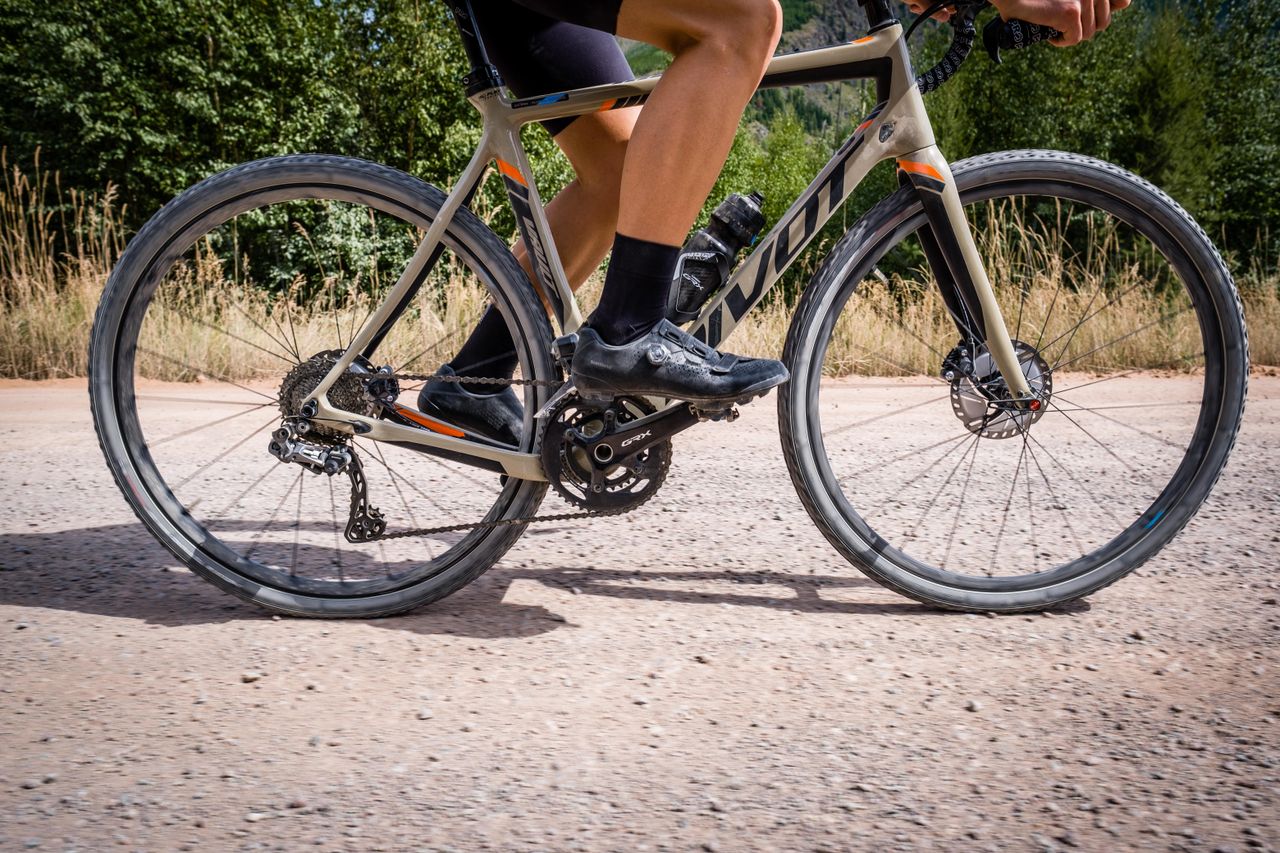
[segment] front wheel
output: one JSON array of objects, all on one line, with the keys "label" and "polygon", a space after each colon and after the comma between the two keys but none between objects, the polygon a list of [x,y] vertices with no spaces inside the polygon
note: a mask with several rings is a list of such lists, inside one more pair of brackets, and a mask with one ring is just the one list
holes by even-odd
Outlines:
[{"label": "front wheel", "polygon": [[1088,595],[1136,569],[1172,539],[1202,504],[1225,466],[1242,418],[1248,372],[1247,341],[1238,293],[1222,260],[1196,222],[1161,190],[1114,166],[1075,154],[1020,150],[972,158],[952,166],[957,187],[1028,381],[1043,401],[1039,412],[1011,412],[984,346],[962,341],[941,299],[918,235],[929,226],[914,190],[903,188],[868,212],[834,249],[803,297],[789,332],[784,356],[794,376],[780,399],[780,429],[789,470],[807,511],[839,552],[877,582],[926,603],[965,610],[1012,611],[1043,608]]}]

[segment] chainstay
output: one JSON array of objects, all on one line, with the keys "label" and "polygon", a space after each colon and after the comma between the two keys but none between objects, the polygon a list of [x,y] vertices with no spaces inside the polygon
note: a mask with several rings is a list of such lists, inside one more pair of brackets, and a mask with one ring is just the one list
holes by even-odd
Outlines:
[{"label": "chainstay", "polygon": [[[456,532],[495,528],[515,525],[607,517],[623,514],[629,510],[622,509],[608,511],[602,510],[562,513],[483,522],[456,524],[425,528],[417,528],[382,534],[374,541],[381,541]],[[389,375],[399,381],[440,381],[444,382],[509,386],[515,385],[559,388],[564,384],[563,380],[548,380],[482,377],[470,377],[453,375],[396,373]]]}]

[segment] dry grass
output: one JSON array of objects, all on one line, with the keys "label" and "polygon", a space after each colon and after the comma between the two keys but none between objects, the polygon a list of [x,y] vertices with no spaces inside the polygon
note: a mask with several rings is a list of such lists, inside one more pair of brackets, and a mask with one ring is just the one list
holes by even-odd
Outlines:
[{"label": "dry grass", "polygon": [[[62,191],[55,176],[37,167],[32,177],[10,166],[0,158],[0,377],[37,379],[85,375],[88,328],[108,273],[126,240],[111,185],[99,196]],[[349,338],[369,310],[369,287],[352,286],[346,299],[299,305],[298,282],[286,293],[270,294],[249,284],[232,284],[215,254],[197,250],[191,262],[175,269],[156,298],[166,310],[150,312],[142,334],[141,370],[153,378],[189,380],[201,375],[235,380],[279,376],[283,364],[276,353],[296,350],[305,356]],[[1089,243],[1103,249],[1067,263],[1053,242],[1053,227],[1015,231],[1037,235],[1035,240],[1008,240],[1008,217],[990,217],[1005,230],[990,227],[981,235],[998,291],[1010,295],[1003,307],[1012,329],[1021,308],[1025,339],[1047,319],[1046,343],[1070,330],[1068,321],[1100,306],[1094,295],[1101,281],[1122,298],[1075,333],[1047,347],[1051,362],[1081,358],[1074,367],[1092,370],[1179,367],[1177,355],[1195,351],[1195,327],[1191,314],[1155,326],[1094,354],[1089,351],[1171,311],[1169,304],[1142,287],[1140,264],[1109,266],[1111,233],[1094,234]],[[827,373],[890,375],[937,371],[937,351],[956,338],[936,289],[928,280],[902,274],[868,281],[837,323],[826,363]],[[430,370],[460,341],[483,308],[483,289],[446,269],[448,300],[421,298],[379,350],[380,360],[404,366],[431,341],[446,341],[439,351],[422,357],[411,369]],[[1275,264],[1256,259],[1253,267],[1238,273],[1251,335],[1251,353],[1255,364],[1280,365],[1280,281]],[[730,337],[729,348],[746,354],[775,355],[781,352],[793,306],[778,298],[755,312]],[[583,303],[593,304],[598,281],[583,289]]]}]

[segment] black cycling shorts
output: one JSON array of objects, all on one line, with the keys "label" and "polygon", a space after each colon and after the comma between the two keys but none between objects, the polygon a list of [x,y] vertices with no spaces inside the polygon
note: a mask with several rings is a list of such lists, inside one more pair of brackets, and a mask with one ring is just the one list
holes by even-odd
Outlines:
[{"label": "black cycling shorts", "polygon": [[[490,59],[500,72],[507,86],[519,97],[529,97],[591,86],[634,80],[631,69],[614,36],[620,0],[473,0],[473,10],[480,35]],[[544,126],[553,136],[572,123],[576,116],[543,121]]]}]

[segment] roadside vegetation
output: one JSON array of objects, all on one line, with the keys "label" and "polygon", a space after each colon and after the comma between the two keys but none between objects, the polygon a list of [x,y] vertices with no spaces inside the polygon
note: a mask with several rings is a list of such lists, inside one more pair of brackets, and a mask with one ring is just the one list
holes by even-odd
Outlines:
[{"label": "roadside vegetation", "polygon": [[[0,145],[4,151],[0,209],[0,377],[82,376],[91,315],[110,267],[133,232],[167,199],[204,176],[247,159],[299,151],[327,151],[384,162],[446,186],[479,137],[474,113],[458,92],[461,58],[444,4],[427,0],[287,2],[263,5],[216,0],[194,7],[153,2],[123,6],[99,0],[8,0],[0,31]],[[1153,180],[1193,213],[1223,250],[1245,298],[1254,363],[1280,365],[1280,33],[1280,0],[1188,0],[1131,7],[1102,38],[1074,50],[1039,49],[1010,54],[998,69],[979,56],[929,102],[941,145],[952,159],[1001,148],[1028,146],[1074,150],[1112,160]],[[849,84],[762,93],[749,109],[707,210],[730,192],[761,191],[772,224],[871,105],[871,92]],[[216,317],[249,316],[262,325],[287,320],[296,329],[354,322],[377,290],[372,281],[336,283],[305,263],[289,277],[228,275],[227,257],[192,266],[182,311],[164,338],[230,373],[259,371],[253,352],[211,352],[211,336],[197,328]],[[901,263],[865,289],[856,328],[842,329],[827,365],[832,373],[887,371],[883,352],[904,369],[936,371],[903,329],[943,331],[946,322],[932,292]],[[762,354],[779,353],[793,305],[821,258],[860,213],[895,186],[892,170],[883,165],[864,183],[788,275],[773,301],[752,315],[731,339],[735,348]],[[857,35],[861,25],[844,0],[788,1],[784,50],[828,44]],[[387,346],[405,354],[426,334],[460,333],[482,304],[480,290],[457,274],[446,286],[469,297],[425,304]],[[1065,282],[1066,301],[1081,300],[1116,270],[1079,269],[1005,286],[1032,306],[1050,304]],[[570,167],[541,128],[525,133],[541,191],[547,198],[572,177]],[[475,205],[501,235],[515,231],[498,182],[490,180]],[[1160,339],[1144,335],[1122,357],[1151,367],[1163,364]],[[989,227],[984,238],[994,253],[1016,253],[1027,235]],[[941,55],[948,30],[926,26],[919,61]],[[653,50],[634,49],[631,60],[644,72],[665,62]],[[278,244],[245,247],[249,261],[281,255]],[[258,240],[302,239],[301,230],[263,229]],[[1156,317],[1162,306],[1131,301],[1123,309]],[[155,363],[151,372],[167,376],[183,373]]]}]

